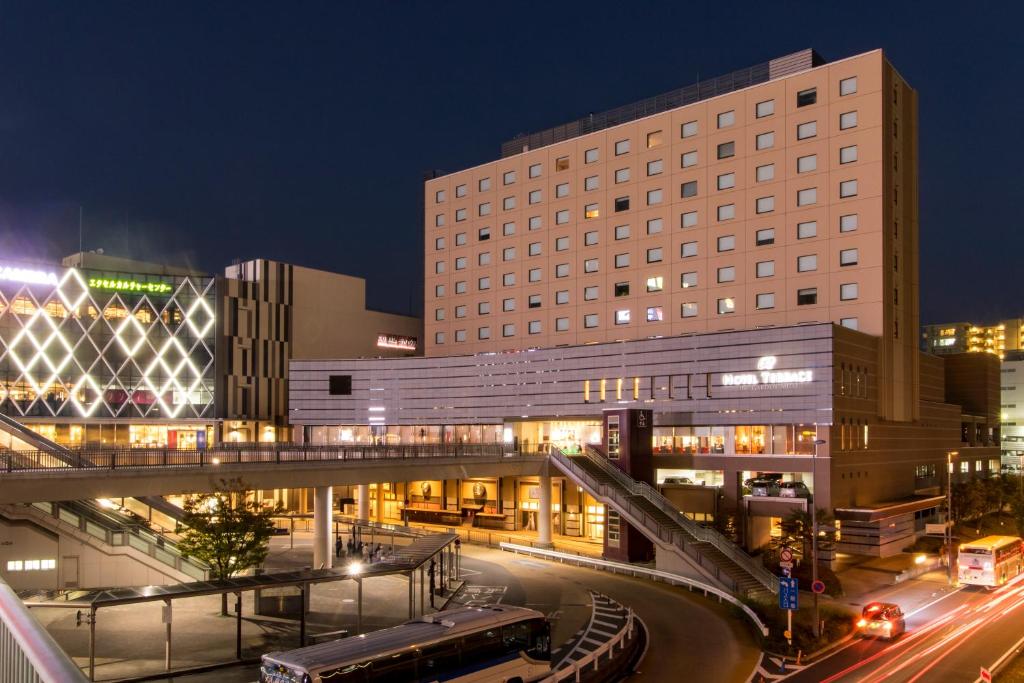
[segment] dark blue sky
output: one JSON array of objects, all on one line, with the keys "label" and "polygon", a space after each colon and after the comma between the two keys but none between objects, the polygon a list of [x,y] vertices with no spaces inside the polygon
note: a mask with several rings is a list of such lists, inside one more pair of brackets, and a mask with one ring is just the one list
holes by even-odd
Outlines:
[{"label": "dark blue sky", "polygon": [[922,320],[987,319],[1024,313],[1017,279],[1024,240],[1020,206],[1024,181],[1022,10],[983,3],[886,3],[501,2],[57,2],[0,0],[0,256],[55,257],[78,249],[78,204],[85,206],[85,246],[146,258],[184,259],[216,271],[234,259],[261,256],[369,277],[371,305],[396,310],[421,309],[421,177],[431,168],[454,170],[494,158],[505,139],[693,82],[810,46],[831,60],[881,46],[920,95]]}]

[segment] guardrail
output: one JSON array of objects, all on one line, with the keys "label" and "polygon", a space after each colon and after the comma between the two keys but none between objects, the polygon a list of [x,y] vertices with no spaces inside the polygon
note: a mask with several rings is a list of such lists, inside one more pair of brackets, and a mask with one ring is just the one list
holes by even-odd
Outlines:
[{"label": "guardrail", "polygon": [[83,683],[87,680],[80,670],[29,612],[22,602],[8,585],[0,579],[0,680],[21,683]]},{"label": "guardrail", "polygon": [[713,595],[719,598],[719,602],[725,601],[740,608],[764,636],[768,636],[768,628],[760,619],[757,614],[741,601],[729,593],[710,585],[692,579],[668,572],[600,559],[507,543],[500,543],[501,549],[507,551],[539,558],[574,563],[578,566],[587,566],[591,568],[658,580],[674,585],[685,586],[691,591],[696,590],[703,592],[705,596]]},{"label": "guardrail", "polygon": [[749,574],[773,594],[778,592],[778,583],[776,577],[758,562],[749,556],[715,529],[700,525],[680,512],[671,502],[649,484],[636,481],[614,466],[588,446],[583,456],[612,476],[633,495],[641,496],[664,513],[697,541],[710,544]]},{"label": "guardrail", "polygon": [[74,449],[60,455],[45,451],[0,451],[0,473],[27,472],[109,470],[153,468],[191,468],[237,464],[281,464],[319,462],[474,457],[543,457],[543,454],[512,450],[504,444],[420,444],[365,446],[277,443],[273,444],[238,445],[222,444],[204,449],[137,448],[115,449]]},{"label": "guardrail", "polygon": [[92,537],[111,547],[131,547],[163,564],[197,580],[206,580],[208,569],[205,565],[193,560],[182,557],[176,545],[163,538],[157,533],[141,525],[114,526],[103,522],[94,516],[84,514],[71,504],[44,502],[36,502],[27,507],[53,519],[57,527],[64,525],[84,534]]},{"label": "guardrail", "polygon": [[[632,640],[635,627],[635,621],[640,621],[634,614],[632,608],[626,608],[626,616],[625,623],[613,636],[578,660],[573,660],[565,666],[557,669],[552,674],[543,680],[545,683],[562,681],[572,678],[576,683],[580,683],[584,671],[590,666],[592,672],[599,672],[601,656],[605,655],[605,663],[610,663],[614,656],[616,645],[621,653],[625,649],[627,640]],[[590,591],[594,605],[592,609],[596,609],[597,598],[603,598],[622,607],[620,604],[594,591]],[[586,639],[593,624],[594,616],[592,611],[591,623],[582,637]],[[582,643],[578,643],[576,649],[568,654],[563,662],[581,648]]]}]

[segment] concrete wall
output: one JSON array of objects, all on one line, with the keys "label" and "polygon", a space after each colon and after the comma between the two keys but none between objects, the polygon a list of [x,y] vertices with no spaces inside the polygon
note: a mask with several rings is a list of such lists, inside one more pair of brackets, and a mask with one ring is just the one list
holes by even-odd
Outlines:
[{"label": "concrete wall", "polygon": [[[174,577],[149,567],[134,559],[127,553],[116,553],[112,547],[109,553],[81,542],[67,535],[54,533],[29,521],[8,519],[0,515],[0,576],[16,590],[39,589],[53,589],[69,587],[135,586],[178,583],[183,577]],[[7,571],[8,560],[56,559],[57,569],[48,571]]]}]

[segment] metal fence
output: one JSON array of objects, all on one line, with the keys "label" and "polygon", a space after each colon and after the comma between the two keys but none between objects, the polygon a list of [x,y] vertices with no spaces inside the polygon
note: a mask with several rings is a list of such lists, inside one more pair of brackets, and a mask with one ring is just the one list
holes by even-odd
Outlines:
[{"label": "metal fence", "polygon": [[541,456],[540,454],[517,451],[503,444],[420,444],[360,446],[356,445],[317,445],[286,443],[268,444],[222,444],[204,449],[139,448],[71,449],[62,454],[45,451],[0,451],[0,473],[161,468],[193,468],[237,464],[266,464],[436,458]]},{"label": "metal fence", "polygon": [[0,579],[0,681],[15,683],[83,683],[87,680],[79,669],[38,622],[31,615],[28,610],[10,587]]}]

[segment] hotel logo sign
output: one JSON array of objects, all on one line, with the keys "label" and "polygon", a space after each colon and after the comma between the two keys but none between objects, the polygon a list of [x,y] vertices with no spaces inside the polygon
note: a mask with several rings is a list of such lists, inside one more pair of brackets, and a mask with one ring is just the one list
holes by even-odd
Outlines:
[{"label": "hotel logo sign", "polygon": [[722,375],[722,386],[751,386],[802,383],[813,382],[813,371],[808,369],[786,370],[776,370],[777,360],[776,356],[765,356],[758,359],[756,367],[758,372],[744,373],[727,373]]}]

